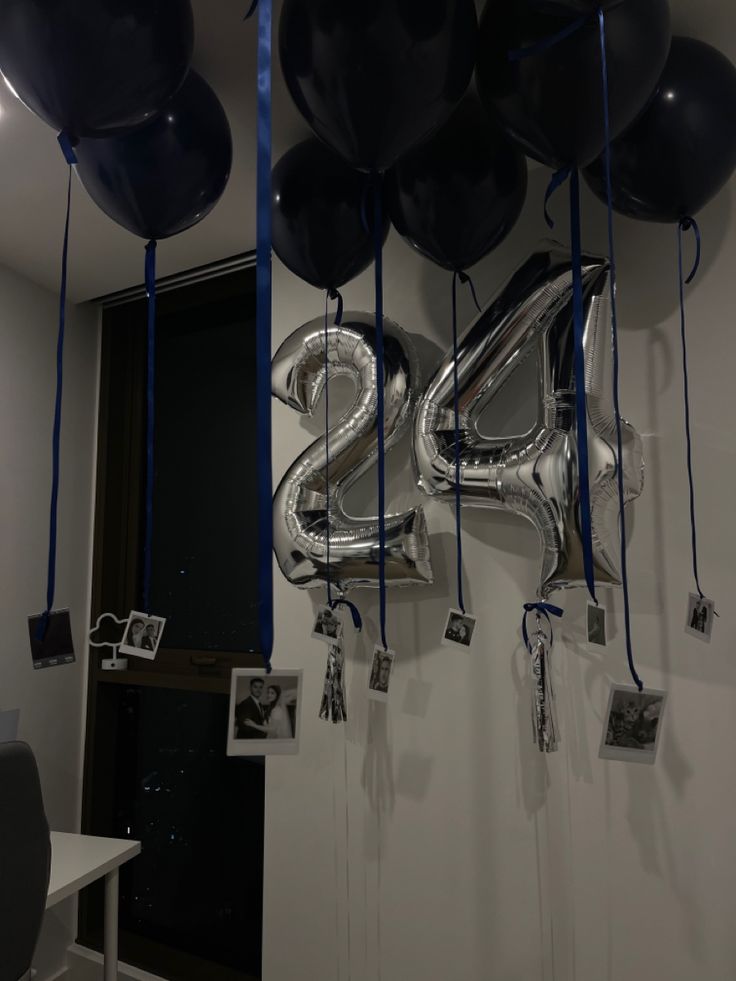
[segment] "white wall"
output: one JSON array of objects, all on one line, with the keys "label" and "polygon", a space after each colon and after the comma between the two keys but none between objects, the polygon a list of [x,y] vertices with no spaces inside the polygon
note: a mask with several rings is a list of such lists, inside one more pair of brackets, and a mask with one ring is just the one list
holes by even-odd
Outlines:
[{"label": "white wall", "polygon": [[[19,738],[31,744],[38,761],[46,809],[52,829],[78,831],[81,778],[81,738],[84,714],[85,634],[89,608],[88,590],[97,376],[97,313],[91,308],[69,306],[67,316],[62,437],[62,483],[60,492],[56,608],[70,607],[77,663],[34,672],[30,654],[26,616],[40,612],[45,605],[53,407],[54,402],[58,297],[0,266],[0,518],[2,530],[2,561],[0,565],[0,619],[3,641],[0,657],[0,710],[20,709]],[[35,962],[41,981],[65,964],[65,950],[76,931],[71,900],[47,913]]]},{"label": "white wall", "polygon": [[[540,556],[533,526],[501,512],[464,512],[468,605],[480,618],[472,655],[439,647],[438,638],[452,595],[453,519],[448,506],[424,500],[430,526],[436,584],[390,595],[389,642],[399,653],[388,707],[366,701],[369,656],[377,628],[377,594],[355,591],[367,625],[357,639],[347,627],[350,722],[342,728],[317,719],[326,649],[309,638],[313,605],[324,592],[301,593],[276,575],[276,667],[304,666],[306,691],[300,756],[268,760],[267,779],[264,980],[355,981],[627,981],[632,977],[731,981],[736,974],[732,881],[735,864],[732,730],[736,707],[730,601],[735,592],[732,480],[736,479],[736,440],[732,418],[736,333],[733,326],[733,280],[736,251],[732,185],[700,216],[705,262],[687,296],[702,581],[722,612],[709,648],[683,633],[683,621],[691,583],[674,229],[617,220],[623,410],[644,437],[647,471],[645,494],[635,506],[630,554],[636,658],[645,684],[670,691],[660,756],[654,768],[598,760],[602,713],[611,681],[628,682],[620,594],[605,597],[616,634],[602,655],[581,646],[585,597],[582,590],[557,595],[567,611],[552,655],[562,737],[561,752],[545,759],[531,743],[527,656],[520,643],[520,606],[535,593]],[[430,370],[450,343],[450,278],[422,260],[392,233],[385,254],[385,312],[416,336]],[[479,294],[486,300],[545,234],[541,204],[548,173],[533,172],[525,218],[498,252],[474,271]],[[295,328],[323,310],[323,298],[274,264],[274,348]],[[274,402],[275,481],[322,428]],[[398,510],[423,499],[413,483],[406,444],[393,452],[389,506]],[[605,211],[586,194],[586,247],[605,252]],[[374,309],[370,271],[345,289],[346,309]],[[565,192],[552,204],[567,239]],[[518,410],[529,396],[529,375],[517,392]],[[462,321],[472,318],[469,296],[462,297]],[[369,513],[375,499],[364,492],[361,506]]]}]

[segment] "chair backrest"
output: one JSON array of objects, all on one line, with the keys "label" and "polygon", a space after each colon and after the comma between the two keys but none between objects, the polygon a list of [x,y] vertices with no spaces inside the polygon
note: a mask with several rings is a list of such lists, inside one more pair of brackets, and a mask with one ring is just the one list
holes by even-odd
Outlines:
[{"label": "chair backrest", "polygon": [[30,747],[20,742],[0,743],[0,981],[16,981],[29,971],[41,926],[49,884],[51,852],[49,829],[45,813],[36,761]]}]

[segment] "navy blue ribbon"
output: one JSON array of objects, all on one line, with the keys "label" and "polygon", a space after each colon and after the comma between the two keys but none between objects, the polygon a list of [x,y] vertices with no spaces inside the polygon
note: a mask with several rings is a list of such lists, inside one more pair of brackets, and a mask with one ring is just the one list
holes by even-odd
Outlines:
[{"label": "navy blue ribbon", "polygon": [[452,285],[452,324],[454,424],[455,486],[456,553],[457,595],[458,608],[465,614],[463,590],[462,526],[461,509],[461,444],[459,408],[458,359],[457,313],[457,281],[469,285],[474,302],[480,313],[480,308],[474,286],[469,276],[460,270],[453,272]]},{"label": "navy blue ribbon", "polygon": [[590,18],[590,14],[585,14],[572,21],[559,31],[554,34],[544,38],[534,44],[509,51],[507,55],[509,61],[514,62],[544,53],[577,32]]},{"label": "navy blue ribbon", "polygon": [[531,646],[529,640],[527,625],[527,617],[530,612],[534,612],[539,616],[544,616],[549,624],[550,630],[550,644],[553,644],[553,634],[550,616],[562,617],[564,612],[562,608],[545,602],[524,603],[524,613],[522,621],[522,633],[525,646],[531,653]]},{"label": "navy blue ribbon", "polygon": [[155,416],[155,352],[156,328],[156,239],[151,239],[145,247],[145,285],[147,297],[147,373],[146,426],[146,471],[145,504],[144,566],[142,598],[143,609],[147,614],[151,612],[150,599],[153,545],[154,452]]},{"label": "navy blue ribbon", "polygon": [[547,208],[548,203],[555,190],[570,178],[570,225],[572,264],[574,346],[574,367],[578,447],[580,529],[585,579],[590,596],[597,605],[593,554],[590,503],[589,468],[587,430],[587,410],[585,380],[584,323],[584,304],[583,300],[579,173],[576,167],[567,167],[556,171],[551,178],[545,195],[544,206],[545,219],[550,228],[555,227]]},{"label": "navy blue ribbon", "polygon": [[[685,217],[678,224],[677,230],[678,248],[678,272],[683,378],[686,444],[686,455],[689,491],[689,500],[691,531],[691,544],[693,575],[700,598],[705,596],[699,581],[694,479],[692,464],[692,449],[688,367],[684,291],[684,286],[692,281],[697,271],[700,262],[701,248],[700,232],[697,224],[693,218]],[[682,240],[683,232],[693,229],[696,239],[696,259],[689,275],[685,280],[683,272],[683,253]]]},{"label": "navy blue ribbon", "polygon": [[381,177],[374,173],[372,182],[373,192],[374,226],[374,262],[375,286],[377,418],[378,468],[379,584],[380,633],[383,649],[388,650],[386,631],[386,581],[385,562],[386,540],[385,511],[385,444],[384,429],[385,423],[384,400],[385,371],[384,364],[383,286],[382,254],[383,242],[382,227]]},{"label": "navy blue ribbon", "polygon": [[607,196],[611,310],[612,318],[613,395],[616,423],[617,445],[617,483],[619,503],[621,576],[624,602],[626,649],[630,674],[639,691],[644,687],[634,664],[627,567],[625,501],[623,470],[623,441],[619,394],[619,379],[620,373],[617,319],[616,270],[613,225],[609,102],[609,97],[604,14],[602,8],[598,13],[602,74],[602,84],[605,136],[605,167]]},{"label": "navy blue ribbon", "polygon": [[326,582],[328,606],[332,609],[342,605],[348,608],[352,617],[354,628],[359,632],[362,628],[362,619],[357,606],[343,597],[333,597],[331,579],[330,537],[331,523],[329,468],[330,457],[329,442],[330,423],[329,418],[329,359],[328,355],[329,339],[328,306],[330,300],[337,300],[338,305],[334,321],[335,326],[339,326],[342,320],[343,310],[343,298],[337,289],[331,288],[326,292],[325,305],[324,332],[324,369],[325,373],[324,384],[325,419],[325,498],[326,520],[325,536],[326,546]]},{"label": "navy blue ribbon", "polygon": [[56,388],[52,442],[52,482],[51,487],[46,607],[37,625],[35,634],[37,641],[43,641],[46,633],[50,613],[53,607],[55,592],[58,521],[58,501],[60,481],[60,447],[62,412],[63,372],[63,359],[65,332],[65,314],[67,287],[68,252],[71,202],[72,166],[76,160],[71,141],[66,133],[62,132],[58,139],[66,160],[69,165],[66,208],[61,265],[61,276],[56,358]]},{"label": "navy blue ribbon", "polygon": [[258,544],[258,601],[260,648],[266,671],[270,674],[274,632],[272,551],[273,547],[272,480],[271,392],[271,86],[272,0],[258,0],[257,108],[257,244],[256,281],[257,303],[256,328],[256,380],[257,424],[256,449],[258,464],[258,507],[259,521]]}]

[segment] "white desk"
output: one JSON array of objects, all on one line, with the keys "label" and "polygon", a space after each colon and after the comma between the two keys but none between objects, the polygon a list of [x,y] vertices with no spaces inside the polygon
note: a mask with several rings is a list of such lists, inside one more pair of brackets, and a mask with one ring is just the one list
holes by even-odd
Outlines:
[{"label": "white desk", "polygon": [[50,880],[46,908],[50,908],[103,876],[105,880],[104,941],[104,981],[118,981],[118,891],[119,867],[141,853],[141,843],[136,841],[98,837],[51,831],[52,860]]}]

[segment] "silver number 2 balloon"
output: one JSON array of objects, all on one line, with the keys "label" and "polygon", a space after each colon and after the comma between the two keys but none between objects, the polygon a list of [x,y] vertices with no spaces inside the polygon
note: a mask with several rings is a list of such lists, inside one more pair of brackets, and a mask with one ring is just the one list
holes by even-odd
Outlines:
[{"label": "silver number 2 balloon", "polygon": [[[344,374],[355,380],[356,396],[353,404],[329,432],[329,515],[327,505],[325,472],[326,452],[324,436],[316,440],[290,467],[276,491],[274,502],[274,548],[281,570],[289,581],[302,588],[324,585],[327,575],[327,533],[329,529],[330,579],[338,590],[378,584],[378,518],[358,518],[346,514],[342,502],[347,491],[377,459],[377,380],[375,366],[376,325],[373,314],[345,312],[341,326],[330,324],[327,333],[327,358],[329,378]],[[315,318],[292,333],[277,351],[272,363],[272,394],[300,413],[313,413],[326,382],[324,318]],[[395,444],[410,425],[420,383],[417,357],[410,339],[400,327],[384,317],[385,399],[384,428],[386,449]],[[386,516],[386,578],[389,586],[433,581],[425,515],[421,506],[403,513]]]},{"label": "silver number 2 balloon", "polygon": [[[429,384],[416,412],[413,448],[419,484],[426,493],[453,501],[456,479],[460,481],[463,506],[504,508],[529,518],[539,531],[543,552],[540,592],[543,596],[557,588],[584,585],[583,556],[580,529],[578,458],[573,351],[574,347],[570,256],[557,246],[540,249],[527,260],[498,295],[471,324],[459,342],[458,367],[461,460],[459,476],[455,465],[452,352],[446,357]],[[585,379],[589,422],[588,436],[592,534],[596,581],[618,584],[618,511],[615,419],[611,394],[610,276],[607,260],[583,257]],[[528,433],[510,438],[488,438],[478,431],[478,419],[495,394],[512,379],[515,370],[528,355],[536,355],[538,370],[538,409],[536,423]],[[642,440],[627,422],[623,428],[623,458],[625,497],[628,502],[641,494],[643,483]]]}]

